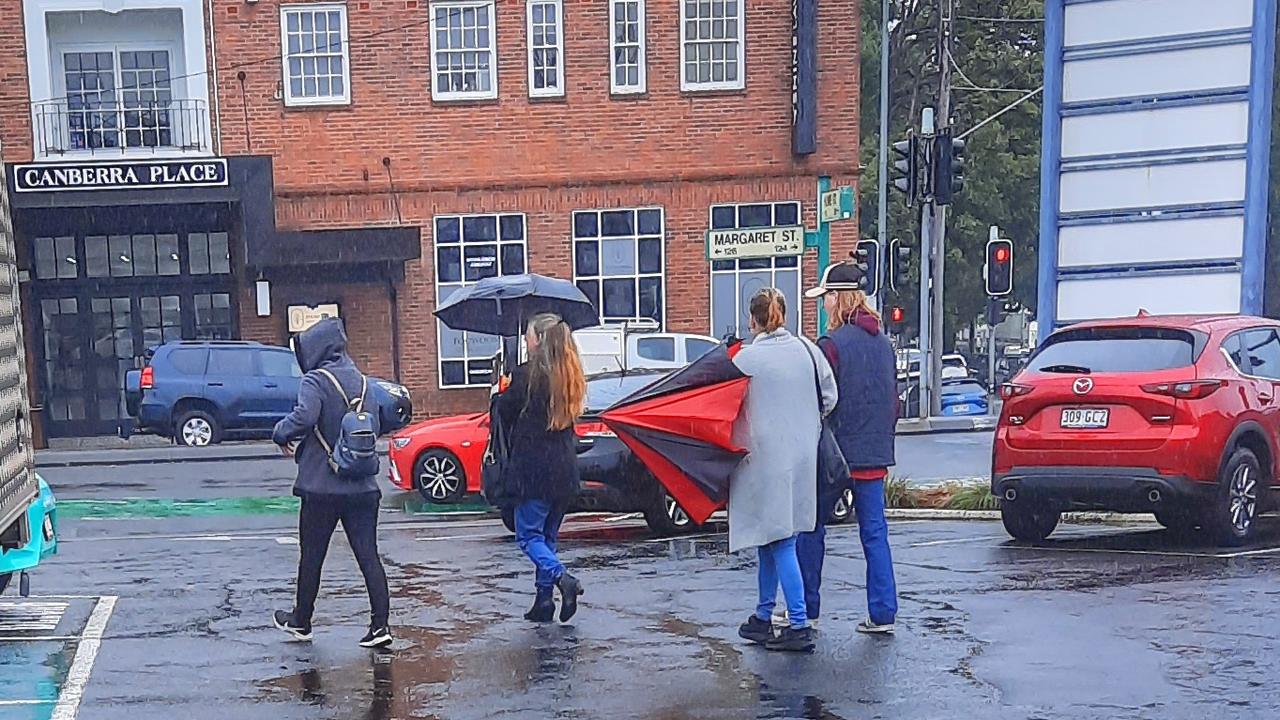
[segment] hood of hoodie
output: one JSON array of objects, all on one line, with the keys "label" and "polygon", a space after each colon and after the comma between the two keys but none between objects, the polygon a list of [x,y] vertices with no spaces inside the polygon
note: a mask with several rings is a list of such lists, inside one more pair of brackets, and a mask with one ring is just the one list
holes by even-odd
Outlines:
[{"label": "hood of hoodie", "polygon": [[855,325],[873,336],[881,333],[881,326],[876,317],[860,309],[858,309],[846,317],[846,323]]},{"label": "hood of hoodie", "polygon": [[326,365],[340,364],[348,361],[347,351],[348,341],[342,322],[332,317],[320,321],[290,340],[290,345],[303,372],[309,372]]}]

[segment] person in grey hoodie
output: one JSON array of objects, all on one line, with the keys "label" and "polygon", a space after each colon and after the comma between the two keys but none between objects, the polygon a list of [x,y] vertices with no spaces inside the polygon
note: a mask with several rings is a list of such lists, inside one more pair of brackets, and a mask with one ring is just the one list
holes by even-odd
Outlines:
[{"label": "person in grey hoodie", "polygon": [[377,549],[377,528],[380,494],[376,475],[356,480],[339,477],[332,468],[326,444],[331,448],[339,437],[341,421],[353,402],[364,392],[365,409],[376,411],[364,377],[347,353],[347,338],[341,321],[325,318],[290,341],[304,375],[295,409],[275,426],[272,438],[285,455],[294,455],[299,470],[293,493],[301,498],[299,532],[301,552],[294,610],[274,612],[274,625],[298,640],[309,641],[312,637],[312,617],[325,556],[337,523],[341,522],[366,584],[371,606],[370,630],[360,642],[363,647],[383,647],[393,642],[389,629],[389,593],[385,572]]}]

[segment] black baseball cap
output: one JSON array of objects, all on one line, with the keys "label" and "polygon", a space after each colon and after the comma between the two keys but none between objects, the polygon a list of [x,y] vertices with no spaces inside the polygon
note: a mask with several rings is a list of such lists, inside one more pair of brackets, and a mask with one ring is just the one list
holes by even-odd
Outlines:
[{"label": "black baseball cap", "polygon": [[858,265],[848,261],[830,264],[823,273],[818,286],[808,290],[804,295],[808,298],[817,298],[834,291],[850,291],[861,290],[864,273]]}]

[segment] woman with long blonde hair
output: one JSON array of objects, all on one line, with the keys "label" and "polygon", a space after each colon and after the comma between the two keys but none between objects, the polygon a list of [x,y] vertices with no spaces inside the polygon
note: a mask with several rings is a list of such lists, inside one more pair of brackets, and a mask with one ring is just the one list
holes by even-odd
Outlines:
[{"label": "woman with long blonde hair", "polygon": [[535,622],[550,622],[555,614],[554,590],[558,588],[561,595],[560,622],[567,622],[577,611],[577,599],[583,592],[580,582],[568,573],[556,554],[559,528],[570,500],[578,492],[579,480],[573,427],[584,408],[586,385],[578,351],[569,326],[556,314],[539,314],[529,322],[525,338],[529,360],[514,370],[509,387],[497,400],[497,411],[509,438],[509,455],[503,470],[503,482],[518,501],[515,513],[516,543],[535,565],[535,601],[525,618]]},{"label": "woman with long blonde hair", "polygon": [[[897,610],[896,587],[884,507],[884,484],[890,466],[895,464],[895,435],[898,406],[895,355],[891,344],[883,332],[880,315],[871,306],[863,287],[863,273],[857,264],[842,261],[826,268],[818,286],[805,293],[811,299],[821,298],[829,317],[827,335],[817,341],[835,375],[839,399],[830,418],[830,426],[850,468],[857,524],[865,556],[868,615],[855,629],[861,633],[893,633]],[[797,542],[797,553],[805,587],[807,618],[816,618],[820,610],[820,589],[825,540],[821,521],[813,532],[801,534]],[[832,499],[824,498],[820,519],[835,505]]]}]

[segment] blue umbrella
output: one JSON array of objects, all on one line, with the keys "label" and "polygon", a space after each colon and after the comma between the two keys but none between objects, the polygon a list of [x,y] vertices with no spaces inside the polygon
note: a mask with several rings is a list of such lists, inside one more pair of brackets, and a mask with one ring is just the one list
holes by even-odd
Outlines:
[{"label": "blue umbrella", "polygon": [[458,290],[433,313],[451,329],[510,337],[523,334],[530,319],[539,313],[553,313],[560,316],[574,330],[599,325],[598,313],[586,296],[572,282],[533,274],[525,274],[487,278]]}]

